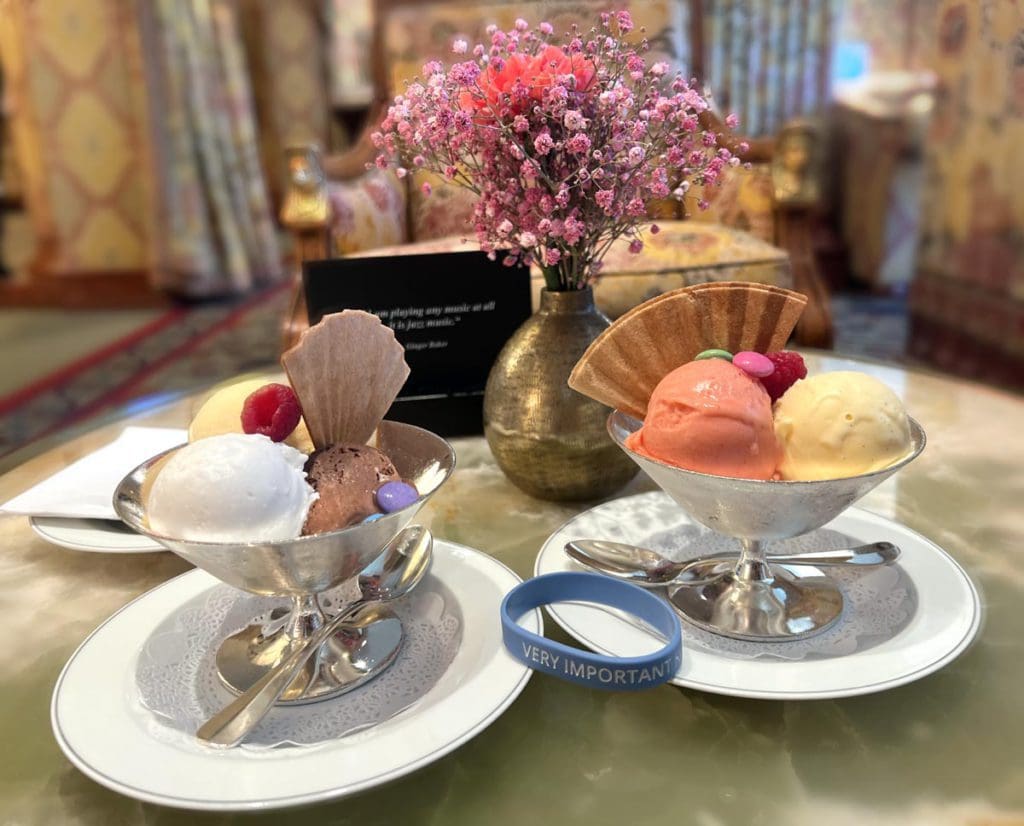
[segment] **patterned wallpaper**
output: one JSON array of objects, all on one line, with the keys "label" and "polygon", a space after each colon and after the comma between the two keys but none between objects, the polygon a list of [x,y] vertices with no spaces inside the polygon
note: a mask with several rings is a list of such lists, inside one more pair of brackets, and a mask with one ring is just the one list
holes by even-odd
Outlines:
[{"label": "patterned wallpaper", "polygon": [[238,14],[246,49],[246,59],[259,119],[261,160],[272,192],[278,201],[287,179],[285,149],[289,144],[312,142],[328,147],[330,106],[326,5],[320,0],[241,0]]},{"label": "patterned wallpaper", "polygon": [[1010,287],[1024,300],[1024,168],[1018,159],[1024,141],[1024,4],[1009,0],[945,0],[940,11],[936,68],[940,85],[928,144],[926,194],[923,205],[926,237],[921,260],[923,268],[982,283],[993,288]]},{"label": "patterned wallpaper", "polygon": [[373,100],[372,74],[369,59],[372,28],[372,0],[331,0],[329,10],[331,25],[331,92],[333,101],[340,105],[365,105]]},{"label": "patterned wallpaper", "polygon": [[11,82],[11,106],[20,122],[21,135],[16,134],[29,203],[40,240],[50,252],[46,267],[51,273],[111,270],[141,270],[147,266],[147,200],[144,145],[145,104],[139,65],[139,44],[133,4],[130,0],[94,0],[85,4],[56,0],[4,0],[0,14],[5,39],[17,38],[16,48],[4,49],[5,71]]},{"label": "patterned wallpaper", "polygon": [[927,145],[925,190],[922,205],[923,232],[918,271],[910,299],[916,323],[911,351],[950,370],[978,377],[989,377],[1024,387],[1024,204],[1024,168],[1019,158],[1024,139],[1024,4],[1018,0],[944,0],[939,4],[934,68],[939,78],[937,101]]}]

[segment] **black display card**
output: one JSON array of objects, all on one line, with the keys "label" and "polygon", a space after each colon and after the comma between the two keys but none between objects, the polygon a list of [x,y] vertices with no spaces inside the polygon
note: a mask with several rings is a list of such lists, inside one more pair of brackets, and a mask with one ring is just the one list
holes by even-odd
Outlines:
[{"label": "black display card", "polygon": [[412,373],[388,414],[388,418],[415,424],[446,436],[482,434],[482,399],[488,373],[502,346],[531,313],[530,278],[527,268],[508,268],[477,251],[383,257],[347,258],[306,262],[302,268],[310,324],[316,324],[324,315],[350,308],[373,312],[394,330],[403,347]]}]

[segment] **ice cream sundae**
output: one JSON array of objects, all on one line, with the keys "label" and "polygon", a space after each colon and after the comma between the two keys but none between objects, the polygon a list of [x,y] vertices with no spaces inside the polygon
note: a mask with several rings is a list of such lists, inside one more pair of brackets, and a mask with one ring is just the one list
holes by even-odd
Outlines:
[{"label": "ice cream sundae", "polygon": [[151,530],[171,538],[211,542],[267,542],[338,530],[408,506],[420,497],[414,481],[402,479],[393,462],[372,444],[375,431],[409,374],[402,346],[374,314],[348,310],[328,316],[305,332],[299,343],[281,357],[290,384],[245,381],[218,390],[201,406],[190,427],[190,444],[174,453],[152,476],[145,492]]},{"label": "ice cream sundae", "polygon": [[912,451],[910,420],[897,396],[877,379],[862,373],[842,371],[809,377],[801,355],[783,349],[807,299],[789,291],[753,284],[727,282],[686,288],[652,299],[621,318],[594,342],[576,366],[568,382],[573,388],[642,420],[642,426],[628,437],[626,447],[646,457],[679,468],[713,475],[760,480],[817,480],[851,477],[890,467]]}]

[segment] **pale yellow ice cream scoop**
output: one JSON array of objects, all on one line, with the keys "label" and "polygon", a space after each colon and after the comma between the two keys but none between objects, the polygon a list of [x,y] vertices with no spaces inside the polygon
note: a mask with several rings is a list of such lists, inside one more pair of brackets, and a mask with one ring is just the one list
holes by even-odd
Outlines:
[{"label": "pale yellow ice cream scoop", "polygon": [[[242,433],[241,416],[242,407],[247,397],[268,383],[265,379],[252,379],[234,383],[217,390],[205,401],[196,413],[189,427],[189,441],[195,441],[213,436],[231,433]],[[291,434],[285,439],[284,443],[306,454],[311,454],[315,450],[304,419],[300,419],[299,424]]]},{"label": "pale yellow ice cream scoop", "polygon": [[860,372],[838,371],[820,374],[797,382],[774,404],[774,423],[776,436],[782,451],[779,473],[784,480],[817,480],[850,477],[883,469],[907,455],[912,447],[909,421],[902,403],[893,391],[875,378]]}]

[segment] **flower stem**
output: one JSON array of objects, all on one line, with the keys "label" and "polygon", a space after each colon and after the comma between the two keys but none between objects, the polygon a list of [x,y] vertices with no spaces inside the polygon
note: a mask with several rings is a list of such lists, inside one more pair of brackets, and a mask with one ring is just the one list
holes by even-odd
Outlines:
[{"label": "flower stem", "polygon": [[546,288],[550,291],[558,291],[563,289],[561,282],[558,266],[554,265],[551,266],[542,266],[541,268],[544,278]]}]

